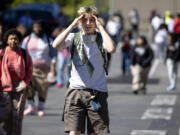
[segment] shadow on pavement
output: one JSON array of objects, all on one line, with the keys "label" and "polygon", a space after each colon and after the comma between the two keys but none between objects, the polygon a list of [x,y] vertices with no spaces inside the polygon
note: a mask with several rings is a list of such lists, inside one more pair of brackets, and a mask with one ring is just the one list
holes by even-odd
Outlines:
[{"label": "shadow on pavement", "polygon": [[[132,76],[130,75],[126,75],[128,76],[118,76],[111,78],[107,78],[107,82],[109,83],[116,84],[131,84],[132,82]],[[148,80],[148,84],[159,84],[160,83],[160,79],[158,78],[151,78],[149,79]]]}]

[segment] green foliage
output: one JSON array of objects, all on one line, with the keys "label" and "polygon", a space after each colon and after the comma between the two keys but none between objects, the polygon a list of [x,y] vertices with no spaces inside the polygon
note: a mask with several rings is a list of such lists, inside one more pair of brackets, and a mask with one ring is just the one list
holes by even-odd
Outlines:
[{"label": "green foliage", "polygon": [[17,5],[22,3],[26,3],[39,2],[56,2],[58,0],[13,0],[12,4],[11,2],[11,7],[15,7]]},{"label": "green foliage", "polygon": [[98,2],[99,7],[99,11],[102,12],[106,12],[108,9],[108,2],[103,2],[100,0],[13,0],[12,4],[11,2],[11,7],[13,7],[19,4],[24,3],[40,2],[55,2],[59,3],[60,7],[65,14],[70,15],[70,18],[73,19],[77,16],[77,11],[80,7],[84,6],[95,5],[95,1]]},{"label": "green foliage", "polygon": [[67,3],[66,3],[64,7],[62,7],[62,11],[66,14],[70,15],[70,18],[73,20],[77,15],[77,11],[80,7],[85,6],[94,5],[94,0],[66,0]]}]

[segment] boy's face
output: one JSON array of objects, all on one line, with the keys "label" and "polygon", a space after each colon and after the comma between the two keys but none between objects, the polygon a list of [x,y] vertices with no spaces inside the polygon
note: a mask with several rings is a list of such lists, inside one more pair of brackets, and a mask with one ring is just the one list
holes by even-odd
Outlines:
[{"label": "boy's face", "polygon": [[18,35],[13,34],[11,35],[9,35],[8,38],[7,43],[9,47],[13,50],[16,50],[18,48],[19,44],[19,40],[17,36]]},{"label": "boy's face", "polygon": [[84,14],[84,16],[82,18],[81,22],[82,24],[82,28],[86,35],[87,34],[94,34],[96,26],[95,19],[91,14]]}]

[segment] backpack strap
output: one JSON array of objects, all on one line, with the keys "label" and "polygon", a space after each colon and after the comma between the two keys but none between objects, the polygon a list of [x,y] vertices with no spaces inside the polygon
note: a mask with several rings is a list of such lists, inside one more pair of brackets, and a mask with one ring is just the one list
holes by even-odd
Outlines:
[{"label": "backpack strap", "polygon": [[74,38],[73,43],[71,49],[71,57],[72,59],[76,50],[75,48],[77,48],[77,47],[80,43],[80,32],[76,32],[78,33],[74,33]]},{"label": "backpack strap", "polygon": [[31,38],[31,36],[30,34],[27,38],[26,45],[26,49],[28,46],[29,42]]},{"label": "backpack strap", "polygon": [[48,44],[49,49],[51,45],[50,44],[49,36],[46,34],[45,33],[48,43]]},{"label": "backpack strap", "polygon": [[71,59],[68,65],[69,66],[73,65],[72,64],[72,62],[75,51],[78,51],[74,48],[76,48],[80,42],[80,32],[76,32],[78,33],[74,33],[74,37],[72,47],[71,45],[70,52],[71,56],[70,57]]},{"label": "backpack strap", "polygon": [[[102,43],[103,45],[103,42],[101,34],[97,32],[96,42],[98,46],[98,50],[99,49],[104,60],[104,69],[106,73],[106,75],[108,75],[107,64],[107,55],[105,50],[104,49]],[[74,48],[77,47],[79,45],[80,41],[80,32],[76,32],[78,33],[74,33],[74,38],[72,46],[70,50],[71,57],[71,61],[69,65],[73,64],[72,63],[72,61],[75,51],[78,51]]]},{"label": "backpack strap", "polygon": [[97,33],[96,42],[100,51],[102,56],[104,60],[104,67],[106,74],[107,75],[108,75],[107,64],[107,54],[104,48],[103,47],[103,42],[101,34],[98,32]]},{"label": "backpack strap", "polygon": [[26,59],[26,50],[22,48],[21,49],[23,58],[25,62],[25,66],[27,64]]},{"label": "backpack strap", "polygon": [[[23,58],[25,62],[25,66],[26,64],[26,50],[22,48],[21,49]],[[1,62],[3,59],[3,57],[5,52],[5,48],[1,51],[3,51],[3,54],[0,58]]]}]

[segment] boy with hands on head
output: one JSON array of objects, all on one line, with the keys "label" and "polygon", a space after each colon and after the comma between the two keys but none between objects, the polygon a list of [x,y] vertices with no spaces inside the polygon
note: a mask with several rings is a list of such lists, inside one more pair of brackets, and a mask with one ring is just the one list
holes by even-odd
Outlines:
[{"label": "boy with hands on head", "polygon": [[[82,7],[78,10],[79,17],[76,18],[68,28],[64,31],[54,40],[53,47],[58,49],[62,49],[66,47],[69,47],[71,51],[72,67],[70,81],[69,79],[70,84],[67,93],[66,91],[63,119],[65,122],[65,131],[71,135],[79,135],[85,132],[85,123],[87,123],[87,131],[88,135],[97,135],[100,133],[109,133],[109,119],[107,99],[108,95],[107,83],[106,80],[105,73],[103,56],[99,46],[102,46],[103,49],[110,53],[114,52],[115,48],[114,44],[112,40],[98,20],[98,12],[96,8],[92,6]],[[77,33],[71,33],[73,29],[77,27],[79,23],[83,28]]]}]

